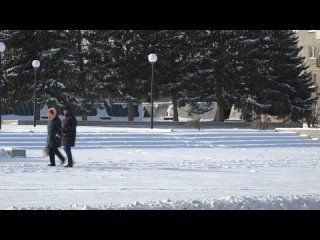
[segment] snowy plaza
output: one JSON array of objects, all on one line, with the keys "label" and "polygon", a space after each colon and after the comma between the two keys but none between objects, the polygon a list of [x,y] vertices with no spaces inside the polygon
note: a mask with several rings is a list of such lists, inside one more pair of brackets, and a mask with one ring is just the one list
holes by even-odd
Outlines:
[{"label": "snowy plaza", "polygon": [[[46,126],[3,125],[0,134],[0,209],[207,209],[320,209],[320,144],[320,140],[298,135],[291,131],[276,132],[275,130],[231,129],[167,129],[92,127],[78,126],[76,146],[72,149],[75,163],[74,168],[67,169],[60,166],[57,158],[57,167],[48,167],[48,158],[43,151],[46,139]],[[26,149],[26,157],[11,157],[4,150],[8,147]],[[65,154],[61,147],[61,152]]]}]

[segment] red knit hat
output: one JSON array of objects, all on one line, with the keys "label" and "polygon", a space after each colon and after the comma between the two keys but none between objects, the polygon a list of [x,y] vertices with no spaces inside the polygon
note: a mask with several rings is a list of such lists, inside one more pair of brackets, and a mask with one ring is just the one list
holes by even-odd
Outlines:
[{"label": "red knit hat", "polygon": [[53,116],[55,113],[55,109],[54,108],[50,108],[48,111],[48,113],[52,114]]}]

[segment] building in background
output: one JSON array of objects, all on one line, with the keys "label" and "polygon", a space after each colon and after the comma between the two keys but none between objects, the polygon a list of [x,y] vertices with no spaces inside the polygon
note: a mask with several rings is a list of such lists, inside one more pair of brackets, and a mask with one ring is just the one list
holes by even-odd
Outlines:
[{"label": "building in background", "polygon": [[[313,80],[315,86],[318,86],[317,91],[317,96],[320,97],[320,30],[295,30],[298,35],[299,39],[299,46],[303,47],[300,53],[301,55],[305,57],[305,61],[306,63],[309,67],[308,69],[312,75],[312,82]],[[318,119],[319,122],[320,118],[320,99],[318,99],[316,104],[314,108],[315,114]]]}]

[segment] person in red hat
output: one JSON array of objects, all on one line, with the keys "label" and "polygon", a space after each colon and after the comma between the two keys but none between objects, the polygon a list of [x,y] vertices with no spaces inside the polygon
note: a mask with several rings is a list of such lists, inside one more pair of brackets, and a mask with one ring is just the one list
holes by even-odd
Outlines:
[{"label": "person in red hat", "polygon": [[59,117],[57,116],[57,112],[55,108],[50,108],[48,111],[48,124],[47,133],[48,131],[47,138],[47,143],[46,147],[48,151],[50,162],[51,163],[47,166],[56,166],[55,159],[55,155],[57,155],[61,161],[61,164],[64,164],[65,160],[65,159],[58,149],[61,145],[61,139],[59,135],[59,133],[61,130],[61,121]]}]

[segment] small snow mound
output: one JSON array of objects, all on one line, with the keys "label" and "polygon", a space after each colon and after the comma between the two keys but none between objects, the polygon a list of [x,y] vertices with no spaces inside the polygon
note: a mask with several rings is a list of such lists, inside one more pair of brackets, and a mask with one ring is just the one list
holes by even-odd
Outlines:
[{"label": "small snow mound", "polygon": [[8,209],[9,210],[18,210],[18,208],[14,206],[13,206]]},{"label": "small snow mound", "polygon": [[90,210],[93,209],[89,206],[85,205],[81,208],[84,210]]}]

